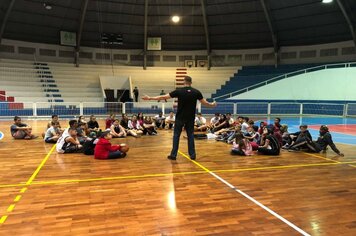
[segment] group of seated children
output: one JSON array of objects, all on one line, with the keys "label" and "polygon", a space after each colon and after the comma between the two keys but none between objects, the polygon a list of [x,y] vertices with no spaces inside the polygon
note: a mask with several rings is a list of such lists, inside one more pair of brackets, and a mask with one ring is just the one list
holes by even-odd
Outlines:
[{"label": "group of seated children", "polygon": [[[224,114],[216,113],[208,125],[206,119],[199,112],[195,119],[195,127],[196,137],[212,137],[219,141],[223,141],[232,145],[231,155],[252,155],[256,152],[265,155],[279,155],[281,149],[285,149],[289,151],[297,151],[301,150],[318,153],[326,150],[329,145],[335,153],[341,156],[345,155],[339,151],[333,142],[332,137],[326,125],[320,127],[318,140],[313,141],[307,125],[300,125],[300,131],[293,133],[288,133],[288,126],[280,124],[281,118],[275,118],[274,123],[268,125],[265,121],[260,122],[259,127],[255,125],[254,121],[246,117],[239,116],[235,122],[230,113]],[[105,121],[105,131],[101,130],[95,116],[91,115],[88,123],[82,115],[76,120],[69,121],[69,128],[63,130],[59,122],[57,115],[53,115],[51,122],[48,123],[46,132],[43,134],[45,143],[57,143],[57,153],[66,153],[83,152],[87,154],[94,154],[95,158],[102,159],[106,159],[117,158],[126,156],[128,148],[126,144],[110,146],[110,138],[120,138],[128,136],[139,137],[142,135],[157,135],[157,129],[173,129],[175,118],[173,111],[166,118],[161,112],[154,117],[146,116],[141,113],[133,115],[130,120],[126,114],[122,114],[121,120],[115,118],[115,114],[111,114]],[[14,123],[11,127],[11,134],[16,139],[33,139],[37,137],[31,133],[33,128],[21,122],[21,117],[15,116]]]},{"label": "group of seated children", "polygon": [[345,155],[338,150],[332,140],[332,137],[326,125],[321,125],[319,132],[319,136],[317,140],[313,141],[307,125],[300,125],[300,131],[293,133],[288,133],[288,125],[280,125],[281,119],[279,118],[275,118],[274,123],[269,125],[263,121],[261,122],[259,127],[255,125],[254,121],[246,117],[239,116],[235,122],[230,113],[224,114],[216,113],[214,117],[210,120],[210,124],[206,126],[206,120],[199,112],[195,120],[195,130],[198,134],[195,137],[201,137],[201,132],[206,130],[208,134],[204,137],[211,135],[218,141],[223,141],[233,145],[231,151],[231,155],[253,155],[255,151],[259,154],[268,155],[279,155],[282,148],[291,151],[297,151],[301,150],[305,151],[318,153],[326,150],[329,145],[335,153],[341,156]]},{"label": "group of seated children", "polygon": [[116,138],[125,137],[128,135],[135,137],[139,137],[142,135],[157,135],[157,129],[170,129],[174,126],[175,120],[175,116],[173,112],[170,112],[166,118],[161,111],[156,117],[144,116],[141,111],[137,116],[133,115],[130,120],[126,114],[122,114],[121,122],[119,119],[116,119],[114,114],[110,114],[108,118],[107,118],[105,122],[106,126],[105,129],[110,130],[113,137]]}]

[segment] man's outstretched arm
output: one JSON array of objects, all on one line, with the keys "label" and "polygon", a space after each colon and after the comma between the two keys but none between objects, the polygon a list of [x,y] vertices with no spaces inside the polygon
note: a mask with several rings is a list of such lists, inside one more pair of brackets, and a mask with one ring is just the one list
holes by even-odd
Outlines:
[{"label": "man's outstretched arm", "polygon": [[146,95],[142,97],[142,99],[147,101],[152,100],[158,100],[156,101],[171,99],[171,98],[170,94],[166,94],[166,95],[157,96],[155,97],[151,97]]},{"label": "man's outstretched arm", "polygon": [[216,107],[217,105],[217,103],[215,101],[211,103],[207,101],[207,100],[203,98],[204,99],[199,100],[202,105],[208,107]]}]

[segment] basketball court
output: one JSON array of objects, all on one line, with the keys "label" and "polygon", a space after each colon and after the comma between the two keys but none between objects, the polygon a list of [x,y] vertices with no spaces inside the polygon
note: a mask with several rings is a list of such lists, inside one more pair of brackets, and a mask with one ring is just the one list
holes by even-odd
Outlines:
[{"label": "basketball court", "polygon": [[[1,130],[5,131],[5,137],[1,143],[2,147],[0,193],[1,199],[0,203],[1,217],[0,235],[66,235],[70,234],[140,235],[235,235],[243,234],[260,235],[266,234],[273,235],[355,235],[355,216],[353,210],[356,204],[355,197],[356,163],[354,145],[338,143],[339,136],[334,137],[338,146],[345,153],[345,157],[337,157],[329,150],[324,154],[297,153],[285,151],[279,157],[267,156],[234,157],[229,155],[230,145],[208,140],[200,140],[196,142],[198,156],[196,161],[192,161],[187,157],[186,140],[182,138],[181,147],[177,161],[166,160],[166,155],[170,152],[172,131],[160,131],[158,136],[146,136],[136,139],[132,137],[113,141],[113,143],[127,142],[132,147],[127,158],[119,160],[99,161],[82,154],[61,155],[56,153],[52,146],[39,139],[30,141],[14,141],[9,136],[8,128],[11,122],[1,121]],[[29,121],[36,131],[40,131],[45,122],[37,121]]]},{"label": "basketball court", "polygon": [[[140,236],[251,235],[356,236],[356,4],[354,0],[93,0],[0,0],[0,236],[88,236]],[[126,133],[146,133],[150,134],[111,139],[108,132],[101,138],[94,155],[79,153],[58,154],[66,148],[81,149],[75,133],[79,131],[81,143],[93,141],[89,138],[109,129],[115,135]],[[193,116],[196,115],[195,127],[209,125],[195,140],[196,160],[191,147],[190,153],[187,146],[189,134],[181,134],[177,161],[172,150],[173,132],[171,128],[193,130]],[[68,128],[70,119],[77,121],[79,128],[73,125],[67,136],[52,132],[58,124],[49,122],[57,115],[62,129]],[[109,143],[129,145],[127,157],[121,158],[125,148],[113,147],[108,152]],[[310,135],[289,135],[304,129],[306,124],[314,142],[310,143]],[[313,153],[298,149],[313,145],[323,151]],[[21,129],[18,117],[33,128]],[[239,146],[226,143],[228,137],[233,138]],[[89,128],[89,119],[92,126],[97,119],[100,127]],[[221,127],[228,129],[224,135],[218,136]],[[266,129],[258,129],[262,121],[267,123]],[[278,154],[277,156],[262,155],[262,152]],[[334,148],[327,129],[339,151]],[[45,143],[58,140],[59,145]],[[214,116],[220,119],[212,125]],[[257,129],[262,136],[254,136]]]}]

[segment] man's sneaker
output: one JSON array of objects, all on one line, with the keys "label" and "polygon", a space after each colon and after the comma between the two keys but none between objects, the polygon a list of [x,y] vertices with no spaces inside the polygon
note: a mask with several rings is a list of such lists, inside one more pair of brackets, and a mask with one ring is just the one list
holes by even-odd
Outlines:
[{"label": "man's sneaker", "polygon": [[167,157],[169,160],[176,160],[176,157],[174,157],[170,155]]},{"label": "man's sneaker", "polygon": [[190,157],[191,160],[195,160],[197,158],[195,157]]}]

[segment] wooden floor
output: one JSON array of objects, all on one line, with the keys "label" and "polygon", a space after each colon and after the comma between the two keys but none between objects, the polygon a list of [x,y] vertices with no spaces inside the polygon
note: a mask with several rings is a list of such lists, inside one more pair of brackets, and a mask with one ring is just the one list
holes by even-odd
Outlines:
[{"label": "wooden floor", "polygon": [[[196,142],[197,150],[197,162],[192,162],[184,156],[187,152],[186,139],[181,141],[181,154],[175,162],[168,161],[166,157],[171,147],[172,131],[161,131],[158,136],[115,140],[114,143],[126,142],[132,147],[126,159],[101,161],[79,154],[58,154],[40,139],[29,141],[22,140],[16,141],[9,137],[9,126],[12,122],[0,121],[0,129],[6,136],[0,143],[0,235],[299,235],[304,232],[313,235],[356,235],[356,155],[355,146],[338,144],[339,148],[345,153],[345,157],[337,158],[330,149],[326,154],[313,154],[283,152],[280,157],[259,156],[243,157],[233,157],[229,155],[230,146],[224,143],[202,140]],[[46,123],[42,121],[25,121],[34,127],[34,133],[41,134]],[[276,214],[275,216],[260,206],[262,205]],[[276,215],[286,220],[289,224],[276,217]]]}]

